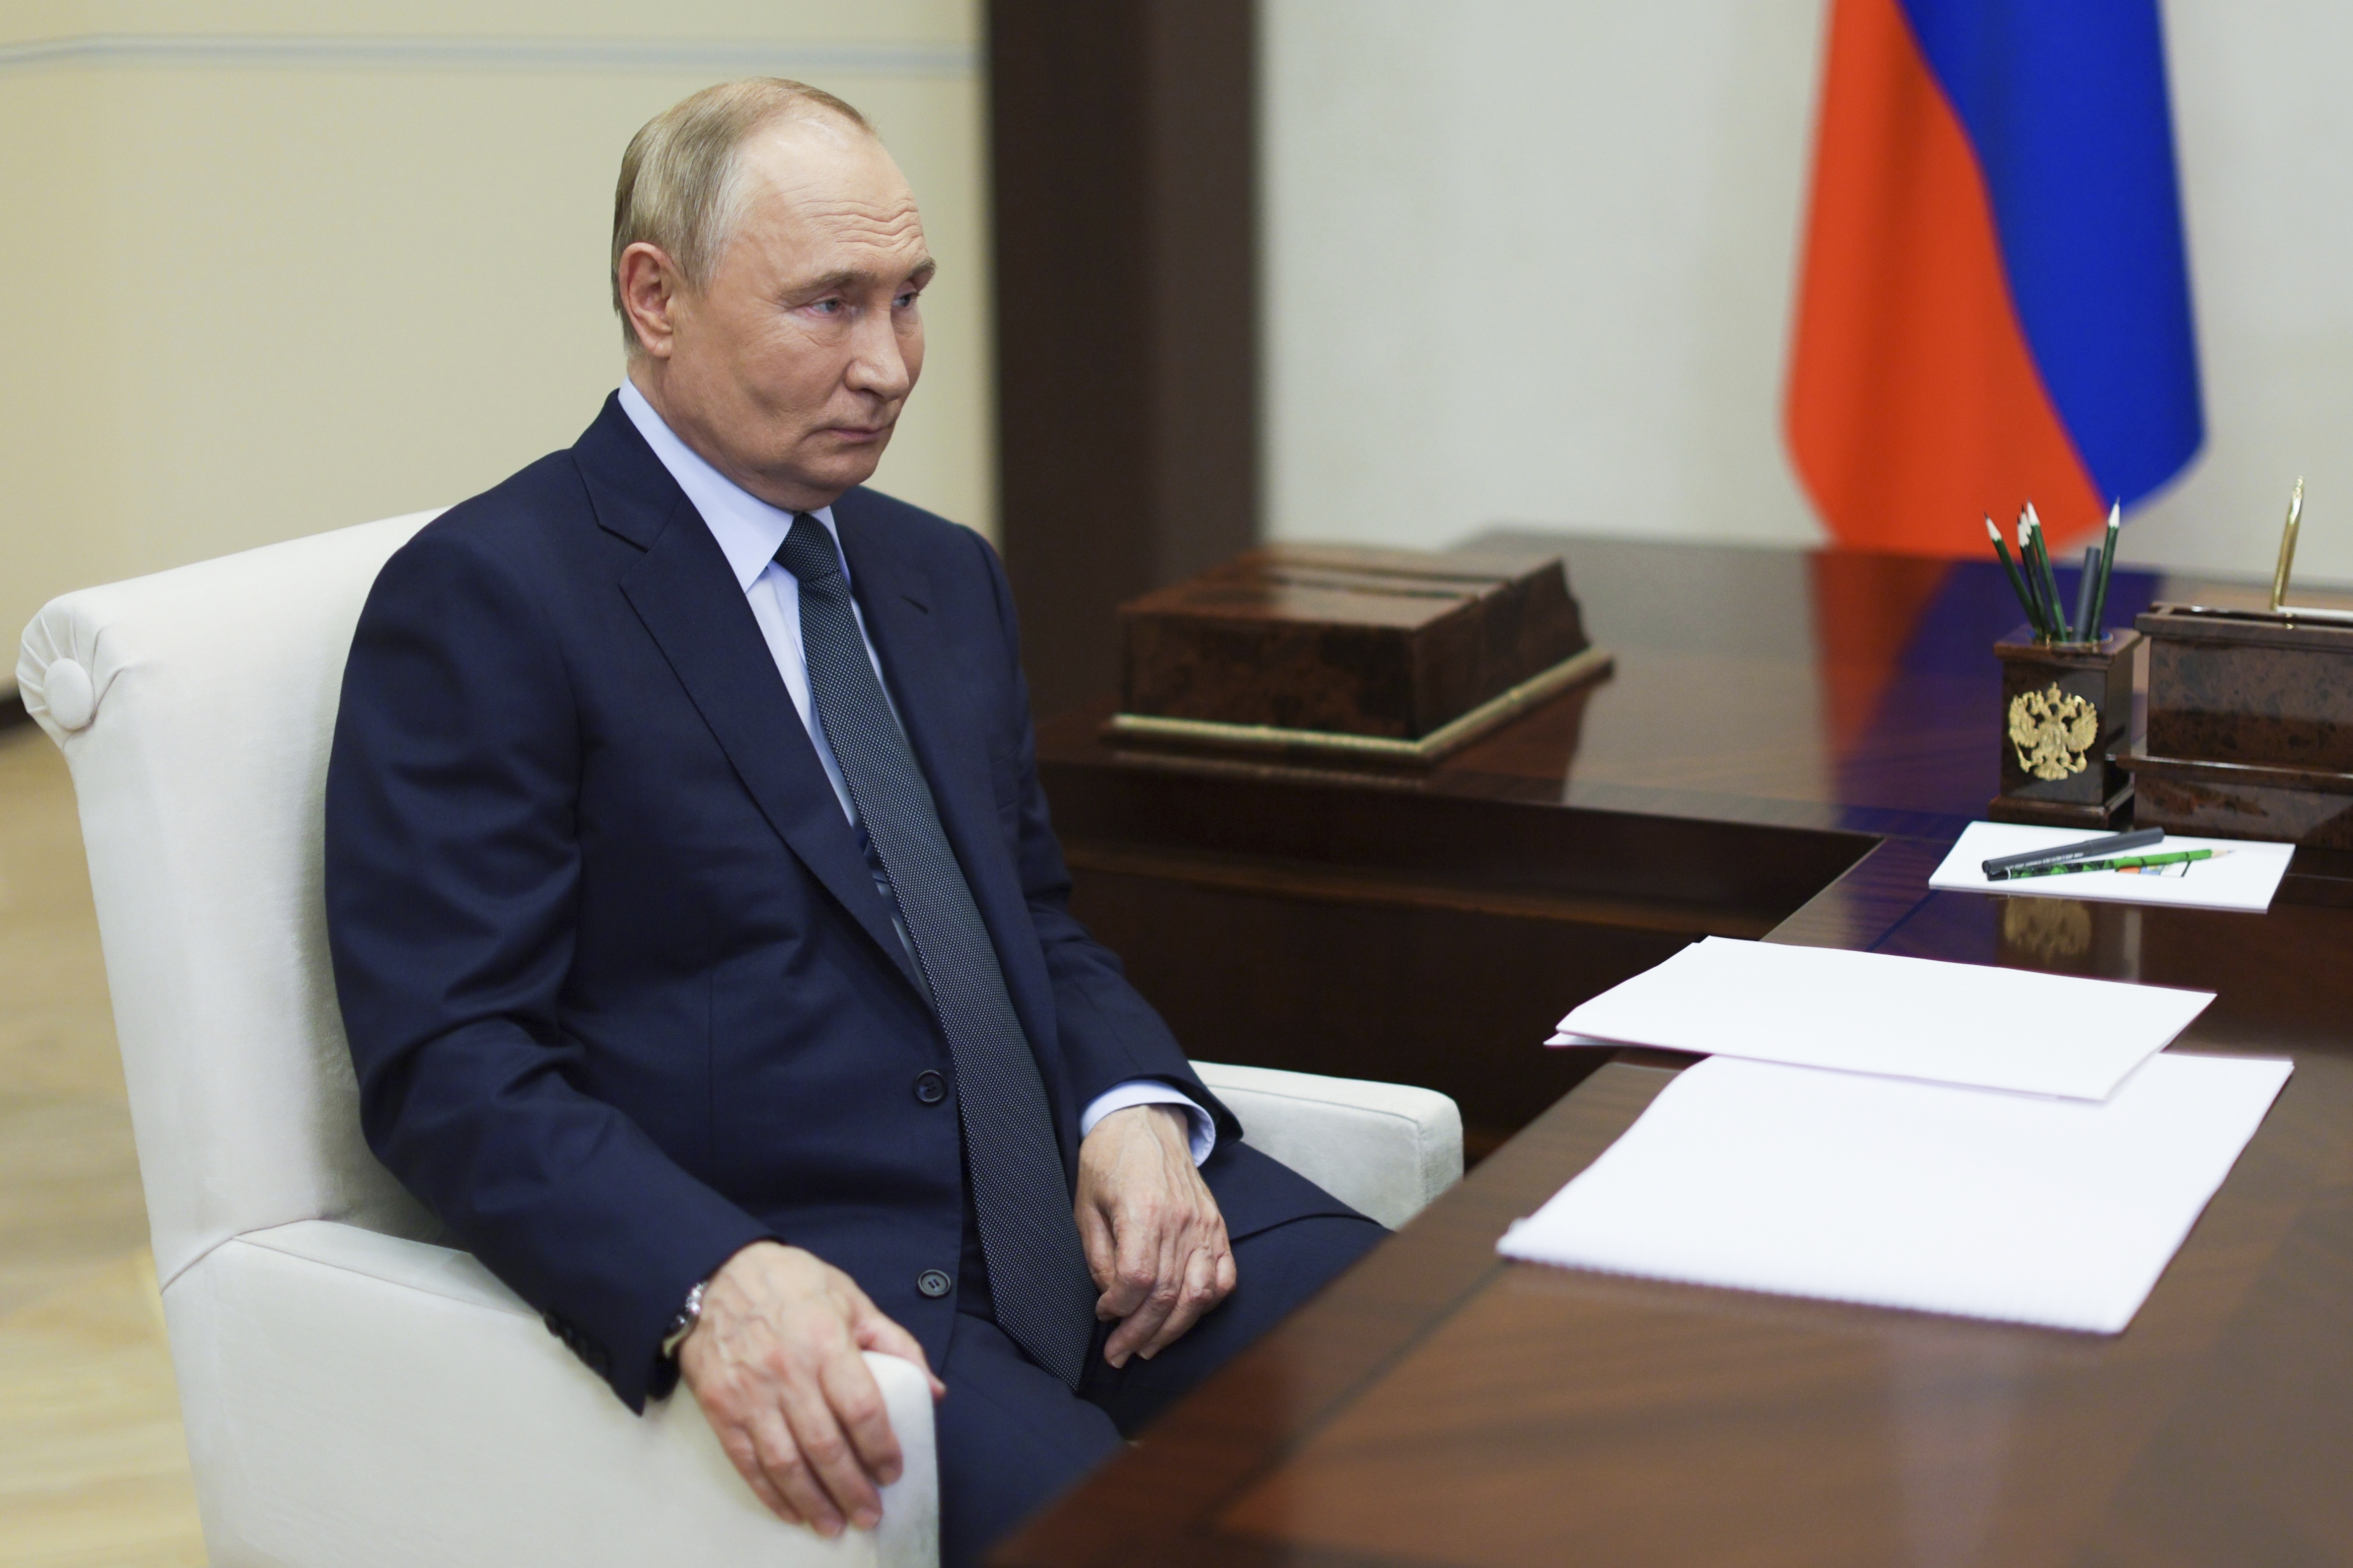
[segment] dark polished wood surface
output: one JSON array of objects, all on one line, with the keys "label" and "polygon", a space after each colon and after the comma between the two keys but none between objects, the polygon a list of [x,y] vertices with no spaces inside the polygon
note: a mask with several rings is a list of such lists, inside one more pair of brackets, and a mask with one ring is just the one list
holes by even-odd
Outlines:
[{"label": "dark polished wood surface", "polygon": [[[1482,1086],[1492,1131],[1518,1127],[1463,1183],[999,1551],[1001,1564],[2304,1564],[2353,1557],[2353,856],[2305,850],[2267,916],[1928,892],[1926,876],[1996,784],[2000,678],[1989,645],[2008,627],[1995,573],[1906,560],[1577,542],[1566,553],[1596,638],[1620,651],[1615,679],[1511,726],[1429,774],[1336,778],[1294,770],[1192,767],[1112,752],[1084,717],[1050,729],[1040,746],[1086,904],[1155,936],[1191,921],[1246,918],[1239,934],[1130,961],[1156,1003],[1185,1012],[1170,986],[1207,985],[1225,1033],[1198,1054]],[[1525,1115],[1525,1102],[1590,1068],[1537,1047],[1542,1028],[1614,968],[1640,969],[1704,930],[2215,990],[2181,1048],[2292,1055],[2298,1067],[2271,1115],[2126,1333],[2091,1336],[1504,1264],[1493,1243],[1628,1128],[1680,1063],[1626,1052]],[[2194,587],[2119,574],[2115,620]],[[1451,960],[1473,953],[1482,929],[1505,949],[1461,972],[1421,961],[1417,921]],[[1358,1030],[1381,1042],[1378,1064],[1346,1045]]]}]

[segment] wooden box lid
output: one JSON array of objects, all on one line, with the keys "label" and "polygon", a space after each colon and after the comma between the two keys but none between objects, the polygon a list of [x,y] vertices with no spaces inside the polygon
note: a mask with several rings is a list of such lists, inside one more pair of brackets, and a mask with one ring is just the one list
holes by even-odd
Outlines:
[{"label": "wooden box lid", "polygon": [[2149,752],[2178,759],[2353,772],[2353,624],[2212,602],[2228,596],[2210,589],[2200,605],[2159,604],[2136,621],[2150,641],[2147,734]]},{"label": "wooden box lid", "polygon": [[1602,665],[1607,658],[1590,647],[1560,558],[1544,554],[1416,552],[1343,546],[1281,545],[1252,551],[1208,572],[1123,605],[1123,699],[1113,731],[1178,742],[1309,747],[1432,757]]}]

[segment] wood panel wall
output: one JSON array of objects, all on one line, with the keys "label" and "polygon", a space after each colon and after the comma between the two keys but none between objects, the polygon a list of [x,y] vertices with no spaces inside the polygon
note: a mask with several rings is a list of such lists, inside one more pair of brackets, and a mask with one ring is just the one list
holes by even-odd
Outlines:
[{"label": "wood panel wall", "polygon": [[1117,604],[1228,558],[1258,538],[1260,502],[1255,6],[1250,0],[991,0],[988,19],[1002,545],[1020,611],[1034,709],[1043,718],[1115,690]]}]

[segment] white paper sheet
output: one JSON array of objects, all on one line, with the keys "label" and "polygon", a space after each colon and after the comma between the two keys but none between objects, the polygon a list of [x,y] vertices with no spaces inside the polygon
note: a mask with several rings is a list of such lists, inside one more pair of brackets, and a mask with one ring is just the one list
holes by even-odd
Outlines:
[{"label": "white paper sheet", "polygon": [[1561,1021],[1553,1043],[1641,1046],[2045,1094],[2104,1100],[2133,1068],[2167,1045],[2213,999],[2212,994],[1890,955],[1710,937],[1574,1009]]},{"label": "white paper sheet", "polygon": [[2176,877],[2108,871],[2084,872],[1992,882],[1984,876],[1981,864],[1988,859],[2078,842],[2095,836],[2075,829],[1980,822],[1971,824],[1929,880],[1930,887],[1940,890],[1995,892],[2009,896],[2048,897],[2255,912],[2266,911],[2295,851],[2292,844],[2168,836],[2162,843],[2138,854],[2210,848],[2225,852],[2212,859],[2187,864]]},{"label": "white paper sheet", "polygon": [[1497,1244],[1507,1258],[1680,1281],[2115,1334],[2127,1325],[2260,1123],[2293,1068],[2288,1061],[2163,1053],[2142,1064],[2105,1103],[2051,1099],[1715,1057],[1681,1073],[1610,1150]]}]

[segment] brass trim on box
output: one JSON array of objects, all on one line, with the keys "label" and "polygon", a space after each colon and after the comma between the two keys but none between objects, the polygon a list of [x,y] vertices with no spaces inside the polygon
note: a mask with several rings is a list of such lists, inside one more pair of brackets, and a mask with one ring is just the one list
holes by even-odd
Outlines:
[{"label": "brass trim on box", "polygon": [[1176,742],[1229,749],[1265,752],[1305,752],[1410,763],[1430,763],[1551,696],[1610,667],[1613,655],[1601,647],[1588,647],[1416,740],[1117,712],[1112,714],[1105,730],[1115,737]]}]

